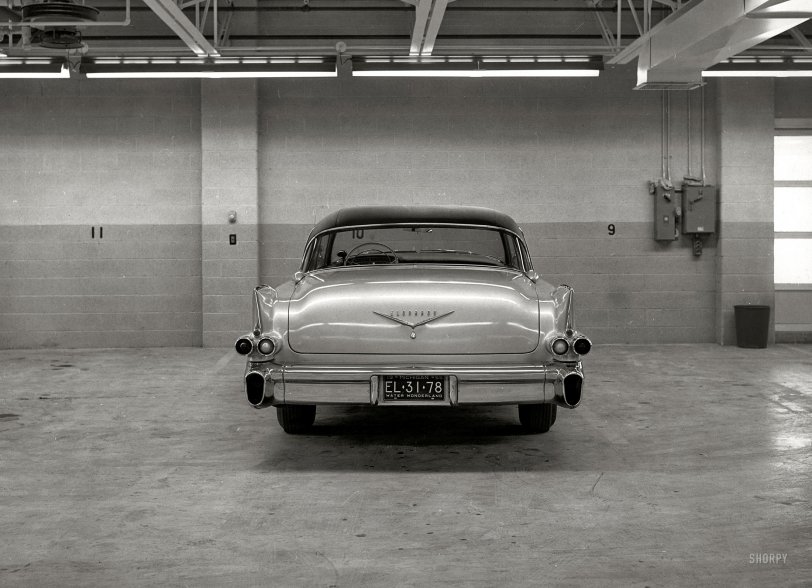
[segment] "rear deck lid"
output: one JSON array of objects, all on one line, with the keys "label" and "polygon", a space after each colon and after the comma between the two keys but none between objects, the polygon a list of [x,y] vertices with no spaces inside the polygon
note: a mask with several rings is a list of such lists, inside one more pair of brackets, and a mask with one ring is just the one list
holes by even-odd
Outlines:
[{"label": "rear deck lid", "polygon": [[538,302],[534,284],[518,271],[495,268],[398,264],[394,266],[372,266],[326,270],[309,274],[296,285],[289,307],[289,343],[293,351],[300,353],[402,354],[444,355],[449,354],[518,354],[532,352],[539,344]]}]

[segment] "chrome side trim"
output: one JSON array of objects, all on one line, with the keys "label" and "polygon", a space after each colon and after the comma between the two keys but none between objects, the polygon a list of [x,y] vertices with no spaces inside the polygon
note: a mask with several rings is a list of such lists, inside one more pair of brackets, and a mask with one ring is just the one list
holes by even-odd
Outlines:
[{"label": "chrome side trim", "polygon": [[558,373],[558,366],[539,366],[523,365],[501,366],[479,366],[475,367],[456,365],[411,365],[399,365],[380,366],[375,365],[363,366],[312,366],[302,365],[281,367],[280,370],[284,372],[286,382],[295,380],[332,381],[339,379],[358,381],[376,375],[420,374],[435,375],[453,374],[462,380],[498,381],[500,379],[511,382],[519,379],[543,381],[546,373]]},{"label": "chrome side trim", "polygon": [[488,382],[465,382],[459,393],[459,405],[488,405],[511,404],[538,404],[546,402],[546,384],[544,380],[539,381],[515,382],[502,382],[498,381]]},{"label": "chrome side trim", "polygon": [[563,283],[552,292],[552,297],[555,303],[556,311],[555,321],[558,328],[569,336],[572,334],[574,322],[574,310],[572,302],[574,292],[573,288]]}]

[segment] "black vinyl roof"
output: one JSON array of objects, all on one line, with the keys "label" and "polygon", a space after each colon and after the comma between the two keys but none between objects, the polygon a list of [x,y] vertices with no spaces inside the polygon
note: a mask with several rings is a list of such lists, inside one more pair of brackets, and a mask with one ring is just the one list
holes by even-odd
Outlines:
[{"label": "black vinyl roof", "polygon": [[521,235],[520,229],[514,220],[507,215],[487,208],[464,206],[360,206],[341,209],[327,216],[317,223],[310,234],[311,238],[321,232],[332,229],[347,227],[384,224],[426,223],[479,225],[505,229]]}]

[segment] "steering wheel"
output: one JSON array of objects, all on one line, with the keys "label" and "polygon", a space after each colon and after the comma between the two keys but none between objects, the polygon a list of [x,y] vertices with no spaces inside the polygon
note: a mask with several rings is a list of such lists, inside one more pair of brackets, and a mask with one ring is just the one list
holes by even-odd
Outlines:
[{"label": "steering wheel", "polygon": [[[363,255],[382,255],[392,259],[390,263],[397,263],[398,260],[395,251],[390,247],[384,244],[377,242],[365,242],[353,248],[349,251],[344,259],[344,263],[345,267],[349,263],[351,258],[356,258]],[[355,252],[365,247],[370,247],[357,253]]]}]

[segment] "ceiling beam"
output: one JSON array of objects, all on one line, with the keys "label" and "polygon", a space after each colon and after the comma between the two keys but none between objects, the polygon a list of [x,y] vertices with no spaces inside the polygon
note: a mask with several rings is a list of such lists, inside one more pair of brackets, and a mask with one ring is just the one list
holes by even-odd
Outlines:
[{"label": "ceiling beam", "polygon": [[586,4],[593,9],[597,21],[601,30],[601,33],[606,43],[609,47],[615,47],[615,37],[605,19],[601,11],[599,10],[602,0],[585,0]]},{"label": "ceiling beam", "polygon": [[792,28],[789,32],[802,48],[806,51],[812,51],[812,44],[805,34],[797,28]]},{"label": "ceiling beam", "polygon": [[172,0],[143,0],[146,5],[196,54],[200,56],[219,56],[218,51],[183,13],[176,3]]},{"label": "ceiling beam", "polygon": [[431,12],[427,26],[422,49],[420,54],[426,56],[432,54],[436,40],[449,0],[434,0]]},{"label": "ceiling beam", "polygon": [[745,4],[749,11],[748,16],[751,18],[808,18],[812,17],[812,0],[745,0]]},{"label": "ceiling beam", "polygon": [[[777,7],[784,3],[780,0],[715,0],[711,1],[695,0],[687,3],[607,62],[611,64],[624,64],[638,59],[638,88],[668,85],[687,87],[701,83],[702,71],[722,61],[772,37],[804,22],[806,18],[752,18],[756,14],[768,7]],[[798,0],[788,0],[792,4]]]},{"label": "ceiling beam", "polygon": [[410,50],[409,52],[411,56],[419,56],[421,51],[429,16],[431,10],[432,0],[414,0],[415,10],[415,20],[411,40]]},{"label": "ceiling beam", "polygon": [[411,39],[410,56],[431,56],[448,3],[454,0],[403,0],[415,6],[415,21]]}]

